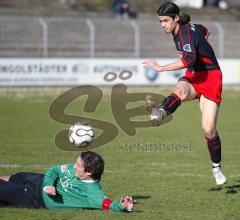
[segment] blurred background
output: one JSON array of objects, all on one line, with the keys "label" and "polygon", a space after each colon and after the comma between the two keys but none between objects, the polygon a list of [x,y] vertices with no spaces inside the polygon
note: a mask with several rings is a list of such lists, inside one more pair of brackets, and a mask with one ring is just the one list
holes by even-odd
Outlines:
[{"label": "blurred background", "polygon": [[[154,57],[171,58],[176,57],[176,53],[173,42],[169,38],[161,29],[157,18],[156,11],[162,1],[152,0],[130,1],[106,0],[0,0],[0,57],[67,57],[84,58],[88,57],[95,58],[139,58]],[[240,34],[240,2],[237,0],[215,1],[217,0],[199,1],[188,1],[174,1],[182,7],[182,12],[190,13],[193,23],[202,23],[209,28],[211,34],[210,41],[214,47],[216,53],[219,58],[240,58],[240,51],[235,47],[239,46]]]}]

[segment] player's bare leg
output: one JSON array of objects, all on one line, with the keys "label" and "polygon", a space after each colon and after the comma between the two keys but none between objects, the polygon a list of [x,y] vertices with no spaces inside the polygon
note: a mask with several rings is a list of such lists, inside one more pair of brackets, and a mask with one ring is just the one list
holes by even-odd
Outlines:
[{"label": "player's bare leg", "polygon": [[151,96],[147,96],[146,99],[145,104],[146,108],[150,115],[151,123],[152,121],[153,126],[159,126],[167,115],[171,114],[180,106],[181,102],[191,100],[195,98],[197,94],[193,87],[186,79],[182,78],[178,81],[175,92],[171,94],[163,100],[159,107],[152,98]]},{"label": "player's bare leg", "polygon": [[8,181],[10,177],[11,176],[0,176],[0,179],[6,181]]},{"label": "player's bare leg", "polygon": [[207,142],[210,155],[213,165],[213,174],[215,178],[216,182],[217,185],[221,185],[225,183],[227,181],[221,170],[221,142],[216,129],[219,106],[214,102],[210,100],[203,96],[201,96],[200,101],[200,107],[202,114],[202,126]]}]

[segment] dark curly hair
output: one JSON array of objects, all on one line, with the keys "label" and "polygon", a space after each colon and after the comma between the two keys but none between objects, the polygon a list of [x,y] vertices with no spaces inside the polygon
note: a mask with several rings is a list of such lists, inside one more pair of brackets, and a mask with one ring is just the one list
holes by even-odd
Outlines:
[{"label": "dark curly hair", "polygon": [[102,175],[104,171],[104,161],[102,157],[96,153],[91,151],[85,151],[87,152],[82,152],[80,156],[84,163],[84,166],[85,172],[88,172],[92,173],[91,176],[92,179],[95,180],[100,180]]}]

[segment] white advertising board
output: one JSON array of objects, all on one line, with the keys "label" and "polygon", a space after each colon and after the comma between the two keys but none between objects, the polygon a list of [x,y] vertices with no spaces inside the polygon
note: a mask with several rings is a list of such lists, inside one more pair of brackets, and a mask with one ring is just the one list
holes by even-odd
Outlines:
[{"label": "white advertising board", "polygon": [[[0,61],[0,86],[73,86],[86,84],[97,85],[111,85],[119,83],[123,83],[127,85],[173,85],[177,83],[178,78],[184,75],[185,70],[164,72],[160,73],[154,80],[146,76],[144,68],[142,66],[143,59],[79,59],[57,58],[50,58],[46,59],[36,58],[2,58]],[[219,62],[223,72],[223,81],[225,85],[240,85],[240,60],[236,59],[221,59]],[[154,59],[161,64],[166,64],[173,61],[173,59]]]}]

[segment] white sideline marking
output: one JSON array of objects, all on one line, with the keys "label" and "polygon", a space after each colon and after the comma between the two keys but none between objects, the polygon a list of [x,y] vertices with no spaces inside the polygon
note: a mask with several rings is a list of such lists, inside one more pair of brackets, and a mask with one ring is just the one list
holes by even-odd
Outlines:
[{"label": "white sideline marking", "polygon": [[155,172],[150,172],[148,173],[152,175],[171,176],[186,177],[198,177],[203,178],[207,178],[210,176],[198,174],[186,173],[169,173],[165,174],[167,173]]},{"label": "white sideline marking", "polygon": [[0,163],[0,168],[47,168],[53,166],[53,165],[37,164],[28,165],[20,164],[14,164]]}]

